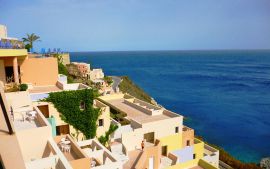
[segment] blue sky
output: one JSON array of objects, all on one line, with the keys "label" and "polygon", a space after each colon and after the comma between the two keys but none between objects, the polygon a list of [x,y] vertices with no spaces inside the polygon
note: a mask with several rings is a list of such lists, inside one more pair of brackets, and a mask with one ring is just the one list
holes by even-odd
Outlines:
[{"label": "blue sky", "polygon": [[41,47],[48,48],[59,48],[70,51],[100,51],[123,50],[181,50],[204,49],[270,49],[270,0],[0,0],[0,24],[4,24],[8,26],[8,32],[9,36],[19,38],[24,37],[26,33],[35,33],[41,37],[41,42],[36,43],[35,47],[38,51]]}]

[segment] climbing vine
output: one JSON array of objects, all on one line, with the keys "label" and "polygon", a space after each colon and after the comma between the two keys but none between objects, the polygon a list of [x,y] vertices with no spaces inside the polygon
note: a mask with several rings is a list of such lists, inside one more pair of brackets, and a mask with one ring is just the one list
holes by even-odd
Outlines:
[{"label": "climbing vine", "polygon": [[98,118],[100,114],[100,109],[96,108],[93,107],[93,100],[98,96],[98,92],[96,90],[90,89],[86,89],[82,90],[66,91],[50,93],[48,98],[45,100],[53,103],[55,107],[61,114],[61,116],[62,120],[71,125],[77,130],[81,131],[87,139],[94,138],[96,135],[97,126],[96,123]]}]

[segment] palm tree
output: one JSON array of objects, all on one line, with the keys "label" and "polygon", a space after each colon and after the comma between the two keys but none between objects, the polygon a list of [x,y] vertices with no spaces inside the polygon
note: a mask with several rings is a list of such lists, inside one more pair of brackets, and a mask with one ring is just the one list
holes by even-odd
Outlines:
[{"label": "palm tree", "polygon": [[27,38],[22,38],[23,42],[27,42],[30,46],[31,50],[33,47],[33,43],[36,41],[40,41],[40,37],[36,35],[33,33],[31,34],[27,34]]}]

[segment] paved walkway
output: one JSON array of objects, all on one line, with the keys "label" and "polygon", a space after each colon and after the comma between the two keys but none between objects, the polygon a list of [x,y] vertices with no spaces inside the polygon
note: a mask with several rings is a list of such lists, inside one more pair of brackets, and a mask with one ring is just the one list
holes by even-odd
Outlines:
[{"label": "paved walkway", "polygon": [[120,77],[116,76],[111,76],[113,81],[112,87],[114,91],[115,93],[117,89],[122,80]]}]

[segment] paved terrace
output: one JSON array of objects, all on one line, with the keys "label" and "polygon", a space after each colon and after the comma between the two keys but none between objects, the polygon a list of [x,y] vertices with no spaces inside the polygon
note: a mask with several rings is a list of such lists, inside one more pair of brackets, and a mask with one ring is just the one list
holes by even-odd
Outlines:
[{"label": "paved terrace", "polygon": [[118,110],[126,113],[128,119],[132,119],[142,124],[145,123],[162,120],[172,118],[169,116],[164,114],[154,115],[150,115],[125,103],[124,102],[124,98],[120,98],[122,99],[107,100],[108,103],[113,107]]}]

